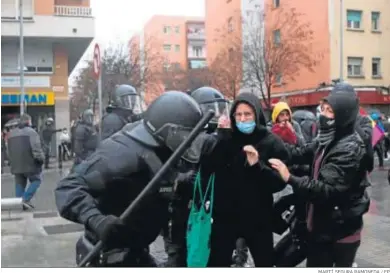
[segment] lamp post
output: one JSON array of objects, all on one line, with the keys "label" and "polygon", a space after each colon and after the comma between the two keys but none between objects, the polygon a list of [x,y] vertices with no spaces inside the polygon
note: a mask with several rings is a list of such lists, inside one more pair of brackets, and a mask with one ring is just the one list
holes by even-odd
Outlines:
[{"label": "lamp post", "polygon": [[24,69],[25,71],[24,64],[24,48],[23,19],[23,0],[19,0],[19,30],[20,50],[19,54],[20,58],[19,63],[20,71],[20,87],[21,91],[20,104],[20,114],[23,115],[25,111],[25,98],[24,77]]}]

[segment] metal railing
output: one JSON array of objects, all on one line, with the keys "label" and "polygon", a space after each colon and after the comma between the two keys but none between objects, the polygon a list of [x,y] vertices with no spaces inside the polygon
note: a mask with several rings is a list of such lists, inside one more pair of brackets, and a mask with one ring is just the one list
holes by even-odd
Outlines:
[{"label": "metal railing", "polygon": [[59,16],[79,17],[92,17],[92,10],[90,7],[74,6],[65,6],[55,5],[54,8],[54,15]]}]

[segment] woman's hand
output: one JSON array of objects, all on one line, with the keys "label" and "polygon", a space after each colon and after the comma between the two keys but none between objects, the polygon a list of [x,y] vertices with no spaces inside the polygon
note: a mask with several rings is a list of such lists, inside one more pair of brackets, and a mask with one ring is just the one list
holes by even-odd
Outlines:
[{"label": "woman's hand", "polygon": [[251,145],[247,145],[243,147],[243,150],[246,154],[247,160],[250,166],[252,166],[258,162],[259,160],[259,155],[256,149]]},{"label": "woman's hand", "polygon": [[282,161],[278,159],[272,158],[273,159],[269,159],[269,163],[271,164],[272,168],[273,168],[278,171],[283,180],[286,182],[288,181],[290,177],[290,173],[287,167]]},{"label": "woman's hand", "polygon": [[218,121],[218,128],[229,128],[231,127],[229,118],[227,116],[224,115],[220,116],[220,117]]}]

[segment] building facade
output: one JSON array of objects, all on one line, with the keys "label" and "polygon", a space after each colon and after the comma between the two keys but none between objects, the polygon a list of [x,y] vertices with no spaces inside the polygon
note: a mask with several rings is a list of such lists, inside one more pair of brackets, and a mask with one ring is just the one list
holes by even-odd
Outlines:
[{"label": "building facade", "polygon": [[[33,123],[39,130],[47,117],[53,117],[57,128],[69,127],[69,107],[68,78],[94,37],[95,27],[89,0],[23,0],[24,72],[24,84],[25,90],[26,112],[32,116]],[[3,0],[1,4],[1,88],[2,102],[1,106],[2,118],[2,126],[9,119],[20,114],[20,71],[19,28],[19,0]]]},{"label": "building facade", "polygon": [[[343,0],[342,14],[339,0],[302,0],[298,1],[284,0],[206,0],[206,15],[205,19],[208,57],[207,61],[210,65],[221,46],[216,42],[218,34],[215,29],[227,28],[230,32],[234,32],[241,37],[243,49],[246,41],[245,35],[248,24],[244,24],[254,11],[265,14],[264,25],[265,35],[274,35],[273,40],[277,40],[275,35],[279,33],[279,40],[283,44],[283,30],[267,29],[272,25],[277,13],[282,9],[289,9],[293,8],[298,12],[303,14],[302,19],[309,23],[313,34],[313,39],[310,45],[314,54],[320,54],[321,58],[312,72],[302,68],[293,80],[282,80],[284,75],[280,75],[280,83],[275,82],[272,89],[272,100],[275,102],[282,98],[287,100],[295,107],[313,106],[318,104],[318,97],[322,97],[328,92],[327,88],[318,88],[321,84],[326,86],[341,78],[345,81],[357,87],[362,105],[375,105],[386,110],[389,106],[390,66],[390,10],[390,2],[386,0],[376,0],[372,1],[360,0]],[[343,34],[342,54],[340,54],[340,29]],[[239,91],[245,91],[244,85]],[[342,66],[342,73],[339,72]]]},{"label": "building facade", "polygon": [[[161,68],[154,66],[147,69],[153,69],[153,73],[161,74],[165,70],[174,69],[183,70],[200,68],[206,66],[206,54],[204,20],[200,18],[173,16],[154,15],[146,24],[140,34],[132,38],[132,41],[137,41],[139,44],[141,59],[157,55],[162,56]],[[147,104],[148,104],[161,94],[166,88],[163,81],[146,83],[142,90],[143,96]],[[144,65],[149,62],[143,60]]]}]

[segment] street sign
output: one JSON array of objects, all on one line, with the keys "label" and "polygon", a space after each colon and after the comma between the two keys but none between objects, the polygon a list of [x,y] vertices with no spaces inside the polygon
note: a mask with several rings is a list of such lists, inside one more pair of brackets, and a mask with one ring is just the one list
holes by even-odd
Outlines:
[{"label": "street sign", "polygon": [[98,79],[100,75],[101,71],[101,58],[99,45],[96,43],[94,48],[93,59],[93,72],[96,79]]}]

